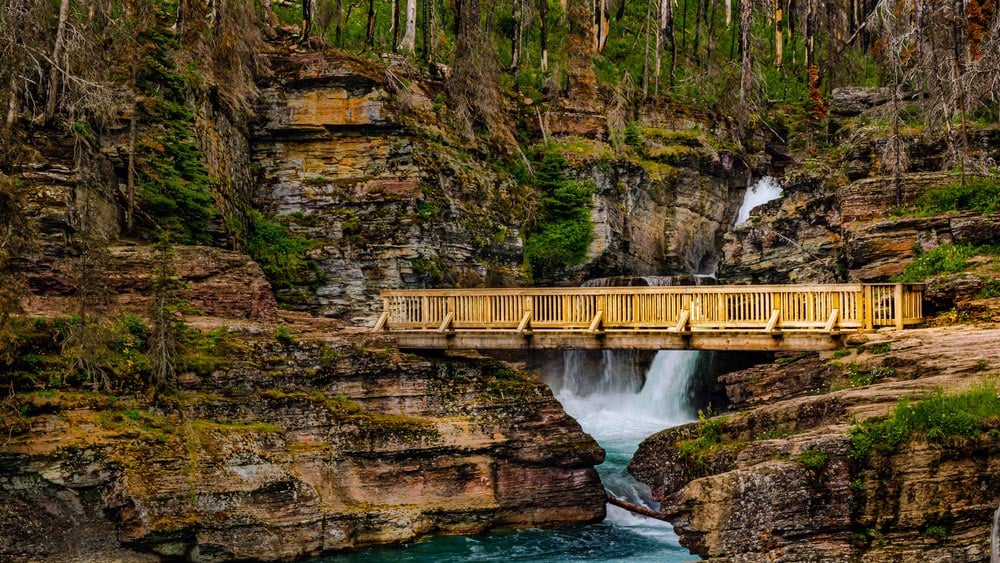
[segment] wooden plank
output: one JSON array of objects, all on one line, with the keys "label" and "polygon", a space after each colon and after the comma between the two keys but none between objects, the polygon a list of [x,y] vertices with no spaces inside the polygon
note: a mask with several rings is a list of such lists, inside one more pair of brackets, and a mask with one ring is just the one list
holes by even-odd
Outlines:
[{"label": "wooden plank", "polygon": [[835,329],[839,315],[839,309],[834,308],[824,328],[824,332],[830,333]]},{"label": "wooden plank", "polygon": [[524,314],[517,328],[517,333],[522,335],[526,331],[530,332],[530,322],[532,315],[532,311],[528,309]]},{"label": "wooden plank", "polygon": [[451,326],[455,317],[455,312],[449,312],[445,317],[443,321],[437,330],[437,332],[442,333],[447,331]]},{"label": "wooden plank", "polygon": [[384,311],[380,317],[377,322],[371,330],[371,332],[377,332],[381,331],[387,327],[387,322],[389,318],[389,311]]},{"label": "wooden plank", "polygon": [[391,332],[401,350],[527,350],[612,349],[657,350],[677,349],[729,351],[827,351],[842,348],[843,334],[828,334],[818,331],[784,331],[775,335],[758,331],[692,331],[680,333],[669,330],[641,331],[605,331],[600,339],[582,330],[572,331],[535,330],[529,338],[512,330],[479,331],[461,330],[445,333],[430,331]]},{"label": "wooden plank", "polygon": [[[888,284],[826,284],[822,285],[574,288],[527,288],[431,290],[387,290],[382,292],[383,310],[389,316],[379,329],[390,327],[393,332],[409,329],[444,330],[509,330],[519,326],[527,310],[533,313],[522,330],[555,329],[591,332],[624,329],[639,331],[652,328],[682,332],[692,329],[756,330],[771,333],[802,328],[827,331],[863,326],[866,331],[885,326],[900,328],[922,322],[922,287],[918,285]],[[599,312],[602,316],[595,326],[594,319]],[[442,322],[450,314],[450,325]]]},{"label": "wooden plank", "polygon": [[773,309],[771,315],[765,327],[764,331],[768,333],[772,333],[776,332],[777,322],[778,324],[781,314],[781,309]]},{"label": "wooden plank", "polygon": [[675,332],[683,332],[687,327],[690,317],[690,312],[687,308],[681,311],[680,317],[677,323],[672,330]]},{"label": "wooden plank", "polygon": [[587,330],[589,333],[593,334],[597,332],[600,326],[603,315],[603,310],[598,310],[595,316],[591,322]]},{"label": "wooden plank", "polygon": [[895,318],[895,328],[898,330],[903,330],[904,326],[904,311],[903,284],[895,284],[894,291],[893,307]]}]

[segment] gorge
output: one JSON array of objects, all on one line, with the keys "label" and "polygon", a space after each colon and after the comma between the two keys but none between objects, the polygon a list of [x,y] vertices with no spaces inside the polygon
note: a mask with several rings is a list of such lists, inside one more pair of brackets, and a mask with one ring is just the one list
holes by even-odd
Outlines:
[{"label": "gorge", "polygon": [[[776,10],[734,2],[739,18],[713,3],[548,1],[264,2],[177,0],[11,2],[0,7],[0,264],[0,561],[691,561],[988,561],[1000,494],[997,447],[1000,434],[1000,254],[997,99],[998,19],[992,3],[974,3],[954,21],[935,19],[952,8],[923,12],[917,29],[880,6],[800,3]],[[925,283],[927,325],[903,331],[844,331],[842,349],[826,352],[728,353],[620,351],[403,353],[388,335],[369,332],[381,314],[383,289],[878,282]],[[661,513],[667,522],[636,516],[606,503],[606,492]],[[939,65],[949,65],[953,81],[932,80]]]}]

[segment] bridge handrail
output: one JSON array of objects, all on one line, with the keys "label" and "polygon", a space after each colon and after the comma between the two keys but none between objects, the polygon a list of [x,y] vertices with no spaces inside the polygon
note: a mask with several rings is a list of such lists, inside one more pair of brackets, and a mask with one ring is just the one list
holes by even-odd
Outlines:
[{"label": "bridge handrail", "polygon": [[823,329],[827,331],[846,329],[870,330],[887,326],[903,327],[923,322],[922,304],[923,286],[918,284],[855,284],[611,287],[456,289],[382,290],[384,313],[379,325],[390,330],[473,330],[516,329],[520,332],[532,330],[636,330],[673,328],[677,330],[692,328],[727,330]]}]

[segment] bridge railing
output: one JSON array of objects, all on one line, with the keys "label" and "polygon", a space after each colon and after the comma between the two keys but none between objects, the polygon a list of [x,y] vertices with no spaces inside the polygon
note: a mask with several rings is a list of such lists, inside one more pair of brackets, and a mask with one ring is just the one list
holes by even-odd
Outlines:
[{"label": "bridge railing", "polygon": [[384,312],[378,328],[409,330],[513,329],[518,330],[641,330],[645,329],[794,330],[823,329],[827,331],[847,329],[869,330],[890,326],[899,328],[923,322],[922,306],[923,286],[907,284],[831,284],[819,285],[627,287],[410,290],[383,290]]}]

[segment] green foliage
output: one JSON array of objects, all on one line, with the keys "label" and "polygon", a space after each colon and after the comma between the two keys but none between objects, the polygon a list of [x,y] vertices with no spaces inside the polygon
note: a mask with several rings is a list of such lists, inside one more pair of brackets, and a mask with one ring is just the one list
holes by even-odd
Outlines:
[{"label": "green foliage", "polygon": [[180,352],[177,362],[177,371],[182,372],[192,372],[202,376],[207,376],[229,364],[233,353],[236,347],[230,336],[226,327],[221,327],[210,331],[203,332],[189,328],[184,333],[179,346]]},{"label": "green foliage", "polygon": [[274,332],[274,336],[277,341],[285,345],[289,345],[294,344],[295,340],[291,333],[289,328],[287,325],[281,324],[276,327]]},{"label": "green foliage", "polygon": [[261,267],[274,288],[279,289],[311,284],[322,279],[317,264],[305,255],[312,247],[312,243],[304,237],[291,233],[286,225],[265,219],[259,211],[249,210],[250,231],[246,244],[246,251]]},{"label": "green foliage", "polygon": [[536,183],[541,192],[541,198],[537,208],[537,220],[534,228],[528,236],[524,251],[525,260],[536,283],[552,280],[563,270],[582,261],[593,238],[593,228],[590,220],[589,207],[593,190],[591,183],[566,179],[564,170],[569,166],[564,157],[556,151],[547,151],[536,169]]},{"label": "green foliage", "polygon": [[642,145],[644,139],[639,124],[635,122],[629,122],[626,126],[624,132],[624,141],[626,145],[633,147],[638,147]]},{"label": "green foliage", "polygon": [[950,534],[950,528],[944,525],[937,524],[928,526],[925,530],[925,534],[940,541],[946,539]]},{"label": "green foliage", "polygon": [[932,276],[944,273],[956,273],[966,269],[968,259],[977,254],[980,249],[973,245],[942,244],[930,251],[917,254],[914,258],[905,268],[902,274],[894,277],[893,281],[899,283],[910,283],[922,281]]},{"label": "green foliage", "polygon": [[136,86],[142,94],[139,110],[139,141],[137,146],[136,171],[141,222],[149,233],[159,229],[169,232],[177,242],[188,244],[203,244],[211,242],[208,225],[217,216],[212,189],[213,181],[209,176],[195,139],[193,114],[186,106],[189,87],[183,75],[177,70],[173,57],[179,46],[173,34],[154,26],[138,42],[147,50],[138,74]]},{"label": "green foliage", "polygon": [[678,445],[678,452],[684,457],[694,461],[700,465],[707,465],[709,455],[715,451],[722,443],[722,438],[728,423],[728,418],[720,416],[710,418],[704,411],[699,410],[698,437],[694,439],[683,442]]},{"label": "green foliage", "polygon": [[868,350],[871,354],[885,354],[891,351],[891,342],[883,342],[885,343],[874,344],[869,347]]},{"label": "green foliage", "polygon": [[1000,297],[1000,280],[994,279],[986,280],[984,286],[976,293],[975,297],[980,299]]},{"label": "green foliage", "polygon": [[416,215],[422,219],[430,219],[436,216],[439,211],[437,206],[431,202],[423,200],[416,205]]},{"label": "green foliage", "polygon": [[964,183],[960,181],[943,186],[931,189],[920,196],[916,203],[917,214],[926,215],[964,211],[975,211],[987,215],[994,215],[1000,208],[1000,180],[992,176],[966,176]]},{"label": "green foliage", "polygon": [[837,359],[845,357],[852,354],[853,350],[849,348],[842,348],[833,352],[832,357],[833,359]]},{"label": "green foliage", "polygon": [[898,401],[892,413],[887,417],[873,418],[857,424],[851,429],[852,457],[864,463],[875,453],[888,454],[909,441],[912,435],[918,435],[933,443],[962,443],[976,438],[989,429],[1000,427],[1000,398],[995,382],[986,382],[967,391],[947,396],[940,388],[932,397],[916,402],[905,399]]},{"label": "green foliage", "polygon": [[829,461],[829,453],[819,450],[807,449],[793,459],[812,471],[819,472],[826,468]]}]

